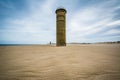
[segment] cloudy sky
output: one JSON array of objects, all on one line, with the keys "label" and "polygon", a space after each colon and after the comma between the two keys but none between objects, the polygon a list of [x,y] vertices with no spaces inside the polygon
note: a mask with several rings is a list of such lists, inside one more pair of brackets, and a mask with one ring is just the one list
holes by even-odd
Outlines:
[{"label": "cloudy sky", "polygon": [[116,41],[120,40],[120,0],[0,0],[0,44],[45,44],[51,42],[49,41],[56,42],[56,17],[55,10],[59,7],[64,7],[67,11],[67,25],[66,23],[67,31],[67,42],[95,42],[112,41]]}]

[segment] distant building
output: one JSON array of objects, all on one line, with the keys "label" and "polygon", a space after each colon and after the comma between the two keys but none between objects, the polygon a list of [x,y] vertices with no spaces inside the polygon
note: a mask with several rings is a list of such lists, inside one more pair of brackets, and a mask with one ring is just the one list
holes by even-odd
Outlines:
[{"label": "distant building", "polygon": [[56,11],[56,46],[66,46],[66,15],[67,11],[63,8],[58,8]]}]

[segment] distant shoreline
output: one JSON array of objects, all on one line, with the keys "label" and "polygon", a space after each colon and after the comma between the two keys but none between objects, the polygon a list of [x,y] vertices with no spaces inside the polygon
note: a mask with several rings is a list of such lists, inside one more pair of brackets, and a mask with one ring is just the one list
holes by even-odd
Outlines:
[{"label": "distant shoreline", "polygon": [[49,44],[47,44],[0,44],[0,46],[45,46]]},{"label": "distant shoreline", "polygon": [[[45,46],[52,45],[56,45],[56,43],[51,43],[53,44],[0,44],[0,46]],[[67,45],[72,44],[120,44],[120,41],[116,41],[118,42],[102,42],[90,43],[67,43]]]}]

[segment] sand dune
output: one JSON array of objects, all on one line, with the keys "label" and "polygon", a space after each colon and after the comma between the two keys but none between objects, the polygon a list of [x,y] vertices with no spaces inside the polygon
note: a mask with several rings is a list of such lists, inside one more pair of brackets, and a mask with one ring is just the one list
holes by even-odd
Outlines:
[{"label": "sand dune", "polygon": [[0,46],[0,80],[120,80],[120,44],[86,44],[84,45],[69,45],[66,47],[44,46]]}]

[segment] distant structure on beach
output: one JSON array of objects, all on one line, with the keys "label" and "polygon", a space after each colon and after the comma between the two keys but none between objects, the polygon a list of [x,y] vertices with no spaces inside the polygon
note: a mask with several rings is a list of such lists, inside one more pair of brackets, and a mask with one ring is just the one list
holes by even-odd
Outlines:
[{"label": "distant structure on beach", "polygon": [[57,40],[56,45],[57,46],[66,46],[66,15],[67,11],[63,8],[59,8],[55,11],[56,15],[56,42]]}]

